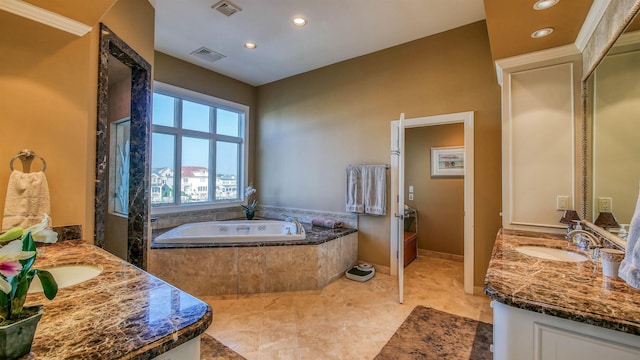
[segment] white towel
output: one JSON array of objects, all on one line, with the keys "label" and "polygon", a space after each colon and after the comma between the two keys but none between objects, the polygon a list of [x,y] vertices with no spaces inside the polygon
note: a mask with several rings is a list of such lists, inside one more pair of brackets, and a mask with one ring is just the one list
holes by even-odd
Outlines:
[{"label": "white towel", "polygon": [[2,227],[2,231],[6,231],[17,226],[24,228],[37,224],[41,222],[44,214],[50,214],[50,199],[48,185],[44,172],[40,172],[24,173],[20,171],[14,170],[10,176],[7,189]]},{"label": "white towel", "polygon": [[386,215],[386,165],[369,165],[363,167],[363,193],[365,209],[365,214],[378,215]]},{"label": "white towel", "polygon": [[640,197],[639,195],[634,214],[631,221],[627,240],[625,256],[621,263],[619,270],[619,277],[626,281],[631,286],[640,290]]},{"label": "white towel", "polygon": [[386,215],[386,165],[362,165],[360,166],[349,166],[347,169],[347,190],[346,211],[359,214],[382,215]]},{"label": "white towel", "polygon": [[364,213],[364,204],[362,190],[362,180],[361,167],[357,166],[348,166],[346,172],[347,177],[346,202],[346,211],[354,213]]}]

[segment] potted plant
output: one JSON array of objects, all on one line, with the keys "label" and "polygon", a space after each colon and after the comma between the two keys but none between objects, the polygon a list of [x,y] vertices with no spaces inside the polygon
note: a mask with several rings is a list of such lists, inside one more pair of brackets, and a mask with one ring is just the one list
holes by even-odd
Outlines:
[{"label": "potted plant", "polygon": [[255,194],[257,190],[250,185],[245,190],[245,196],[247,201],[247,205],[241,205],[243,211],[247,219],[250,220],[254,217],[256,209],[255,209],[258,203],[255,198]]},{"label": "potted plant", "polygon": [[58,234],[45,228],[49,222],[46,214],[43,222],[25,230],[18,227],[12,229],[0,235],[0,242],[5,243],[0,249],[0,359],[11,359],[20,357],[30,352],[37,324],[42,315],[43,306],[24,306],[31,281],[37,276],[42,285],[44,294],[50,301],[56,296],[58,288],[54,278],[49,272],[44,270],[32,269],[37,254],[34,238],[44,242],[55,242]]}]

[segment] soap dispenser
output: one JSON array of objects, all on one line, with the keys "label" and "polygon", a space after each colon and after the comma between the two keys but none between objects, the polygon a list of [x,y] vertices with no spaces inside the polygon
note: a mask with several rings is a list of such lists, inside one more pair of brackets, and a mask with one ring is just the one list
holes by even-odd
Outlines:
[{"label": "soap dispenser", "polygon": [[627,236],[628,236],[628,232],[626,231],[625,226],[626,225],[622,224],[620,226],[619,232],[618,230],[617,236],[624,240],[626,240]]},{"label": "soap dispenser", "polygon": [[[576,245],[580,246],[582,243],[582,234],[577,234],[573,237],[572,241],[574,245]],[[575,230],[582,230],[581,221],[577,220],[576,221]]]}]

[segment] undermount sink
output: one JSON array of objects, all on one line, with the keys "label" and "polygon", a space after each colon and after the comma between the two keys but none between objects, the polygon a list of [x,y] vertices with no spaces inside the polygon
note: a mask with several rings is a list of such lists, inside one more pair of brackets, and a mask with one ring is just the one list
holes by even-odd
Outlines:
[{"label": "undermount sink", "polygon": [[[91,279],[97,276],[102,272],[102,268],[93,265],[85,264],[74,264],[70,265],[62,265],[51,268],[43,269],[49,271],[55,279],[59,289],[75,285]],[[42,286],[36,275],[32,281],[28,291],[28,293],[43,292]]]},{"label": "undermount sink", "polygon": [[540,246],[521,246],[516,248],[517,251],[521,253],[529,256],[536,257],[548,260],[562,261],[571,262],[581,262],[589,259],[585,256],[575,252],[561,249],[544,247]]}]

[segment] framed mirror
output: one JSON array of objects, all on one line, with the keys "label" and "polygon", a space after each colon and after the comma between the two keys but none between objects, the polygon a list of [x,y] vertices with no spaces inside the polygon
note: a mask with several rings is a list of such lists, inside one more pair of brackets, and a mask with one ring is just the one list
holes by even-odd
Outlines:
[{"label": "framed mirror", "polygon": [[583,100],[585,113],[582,175],[584,179],[582,216],[586,221],[595,222],[600,212],[610,212],[614,214],[619,224],[629,225],[635,208],[640,180],[640,143],[635,137],[640,120],[637,115],[640,109],[640,19],[637,15],[640,1],[633,8],[622,28],[624,32],[609,40],[607,48],[583,83]]},{"label": "framed mirror", "polygon": [[104,24],[100,24],[98,80],[98,107],[96,153],[95,214],[95,244],[131,263],[146,270],[146,253],[148,237],[148,225],[149,151],[151,88],[151,66]]}]

